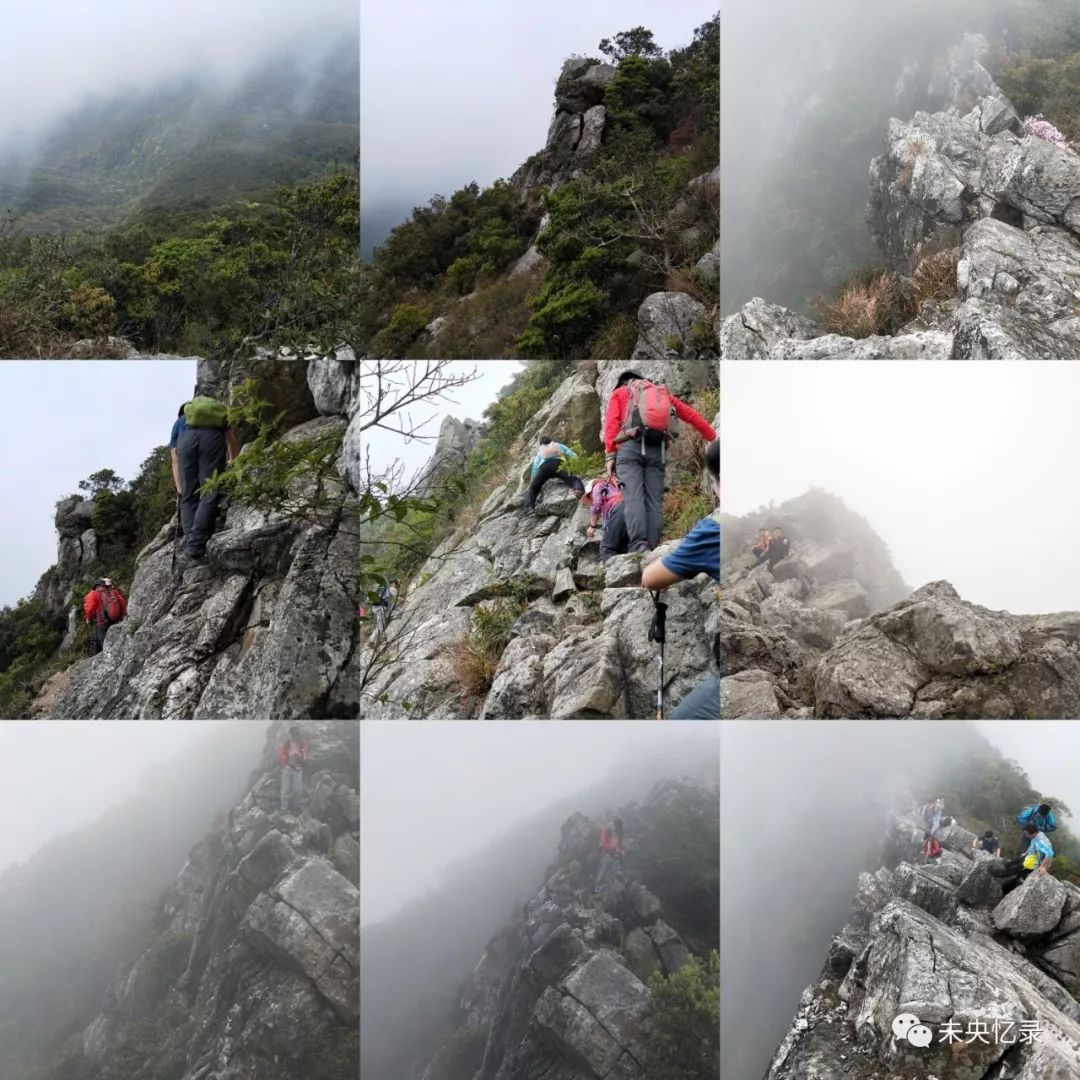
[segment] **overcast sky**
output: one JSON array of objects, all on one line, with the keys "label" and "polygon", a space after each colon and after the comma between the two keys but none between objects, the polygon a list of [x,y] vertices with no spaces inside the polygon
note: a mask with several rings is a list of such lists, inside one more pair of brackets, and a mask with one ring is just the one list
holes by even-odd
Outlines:
[{"label": "overcast sky", "polygon": [[[641,762],[662,755],[681,739],[701,740],[707,747],[714,726],[691,722],[671,722],[662,725],[581,721],[570,723],[517,722],[482,724],[452,721],[425,724],[368,721],[361,728],[361,782],[362,922],[374,923],[398,910],[406,901],[436,889],[445,870],[463,856],[480,850],[523,819],[604,779],[627,761]],[[417,857],[416,837],[423,836],[422,857]],[[640,795],[627,791],[627,800]]]},{"label": "overcast sky", "polygon": [[[445,368],[446,375],[469,376],[475,373],[476,379],[449,392],[446,398],[423,402],[404,411],[409,420],[405,426],[407,430],[417,429],[428,420],[419,433],[436,437],[445,416],[482,421],[484,409],[496,400],[498,391],[510,381],[526,362],[517,360],[450,361]],[[404,464],[406,480],[425,466],[435,447],[434,438],[428,442],[406,438],[386,429],[372,427],[362,434],[362,455],[370,449],[373,469],[397,460]],[[374,362],[361,361],[361,380],[362,400],[370,401],[375,394],[373,377]],[[385,389],[402,389],[407,385],[404,369],[401,374],[386,384]],[[426,361],[401,361],[415,367],[417,371],[424,368]],[[389,426],[401,427],[398,422],[388,419]]]},{"label": "overcast sky", "polygon": [[0,760],[5,761],[4,802],[7,809],[6,827],[0,830],[0,872],[12,863],[23,861],[52,839],[78,830],[136,793],[153,767],[180,756],[184,750],[206,739],[220,739],[222,723],[252,727],[253,758],[265,735],[266,724],[252,721],[192,721],[181,723],[154,723],[59,721],[43,722],[13,721],[0,724]]},{"label": "overcast sky", "polygon": [[370,207],[388,202],[405,206],[405,213],[437,193],[446,195],[474,180],[485,186],[500,177],[508,177],[527,157],[543,148],[554,109],[554,85],[564,60],[573,54],[599,56],[598,41],[640,24],[648,27],[664,50],[689,44],[695,28],[708,20],[719,6],[716,0],[669,0],[661,5],[649,0],[548,0],[543,5],[510,3],[505,0],[476,0],[455,4],[431,0],[363,0],[361,54],[361,142],[363,206]]},{"label": "overcast sky", "polygon": [[0,65],[0,101],[18,103],[18,107],[0,110],[0,138],[37,125],[79,105],[89,92],[106,95],[122,86],[145,84],[192,71],[237,74],[262,52],[296,47],[302,39],[339,28],[356,28],[357,0],[234,0],[173,0],[169,4],[148,0],[49,0],[48,4],[13,0],[3,5],[4,64]]},{"label": "overcast sky", "polygon": [[729,363],[722,366],[723,510],[740,516],[774,499],[778,504],[817,485],[842,498],[849,508],[863,515],[889,547],[897,569],[911,588],[942,578],[951,582],[965,599],[992,608],[1027,614],[1080,609],[1080,572],[1072,572],[1069,553],[1080,549],[1080,499],[1076,494],[1076,410],[1080,395],[1080,364],[1021,362],[905,363],[899,362]]},{"label": "overcast sky", "polygon": [[0,540],[0,607],[13,604],[30,593],[39,576],[56,561],[58,539],[54,523],[56,500],[78,491],[78,482],[101,468],[110,468],[129,482],[155,447],[167,445],[179,406],[193,395],[196,373],[195,360],[143,361],[10,361],[0,362],[0,488],[0,500],[8,524]]},{"label": "overcast sky", "polygon": [[[1064,799],[1076,815],[1080,813],[1080,726],[1070,721],[980,721],[974,726],[1008,758],[1015,760],[1026,772],[1033,787],[1046,794]],[[1074,818],[1069,824],[1074,832],[1080,832],[1080,826]]]}]

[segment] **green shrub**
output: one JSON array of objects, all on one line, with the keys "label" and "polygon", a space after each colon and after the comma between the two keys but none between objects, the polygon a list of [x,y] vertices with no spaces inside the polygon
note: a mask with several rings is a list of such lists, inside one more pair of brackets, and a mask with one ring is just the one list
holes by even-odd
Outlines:
[{"label": "green shrub", "polygon": [[648,1074],[651,1080],[719,1080],[719,953],[713,950],[705,964],[692,956],[681,969],[670,976],[655,975],[649,980],[654,1028],[647,1041]]},{"label": "green shrub", "polygon": [[423,332],[431,317],[430,309],[413,303],[400,303],[394,309],[387,325],[375,335],[372,345],[373,352],[380,357],[389,358],[399,358],[407,355],[410,349]]}]

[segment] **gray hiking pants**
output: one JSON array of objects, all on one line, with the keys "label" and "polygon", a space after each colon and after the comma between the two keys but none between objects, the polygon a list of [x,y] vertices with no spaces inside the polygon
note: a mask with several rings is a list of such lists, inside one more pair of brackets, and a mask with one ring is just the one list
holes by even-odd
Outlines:
[{"label": "gray hiking pants", "polygon": [[682,699],[671,715],[671,719],[720,720],[720,679],[714,675],[707,678]]},{"label": "gray hiking pants", "polygon": [[605,522],[601,541],[599,559],[602,564],[615,555],[626,553],[628,540],[622,502],[611,510]]},{"label": "gray hiking pants", "polygon": [[201,556],[214,529],[221,496],[218,492],[200,498],[196,490],[217,470],[224,471],[226,463],[226,439],[224,430],[211,428],[187,428],[180,434],[177,445],[178,460],[182,486],[181,507],[181,519],[185,548],[190,555]]},{"label": "gray hiking pants", "polygon": [[662,527],[662,504],[666,466],[661,445],[646,444],[643,457],[641,439],[625,442],[618,448],[616,459],[616,471],[619,481],[624,485],[622,503],[628,538],[628,551],[652,550],[658,546]]}]

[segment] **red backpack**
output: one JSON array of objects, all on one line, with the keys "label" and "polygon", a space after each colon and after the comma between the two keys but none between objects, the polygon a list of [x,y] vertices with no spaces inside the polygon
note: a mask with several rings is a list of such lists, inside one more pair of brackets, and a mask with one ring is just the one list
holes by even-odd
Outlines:
[{"label": "red backpack", "polygon": [[675,411],[671,393],[666,386],[643,379],[627,383],[628,407],[622,428],[616,439],[617,443],[641,437],[643,455],[647,432],[659,435],[662,447],[666,448],[671,439],[677,437],[675,426]]},{"label": "red backpack", "polygon": [[106,592],[102,594],[102,610],[110,624],[117,622],[123,617],[123,609],[117,589],[109,588]]}]

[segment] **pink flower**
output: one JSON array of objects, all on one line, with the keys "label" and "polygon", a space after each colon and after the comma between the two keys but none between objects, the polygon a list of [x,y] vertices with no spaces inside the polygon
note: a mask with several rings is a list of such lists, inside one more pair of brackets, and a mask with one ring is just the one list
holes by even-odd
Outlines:
[{"label": "pink flower", "polygon": [[1025,133],[1042,139],[1062,149],[1069,150],[1071,149],[1067,140],[1061,131],[1044,118],[1042,114],[1038,114],[1025,119],[1023,125]]}]

